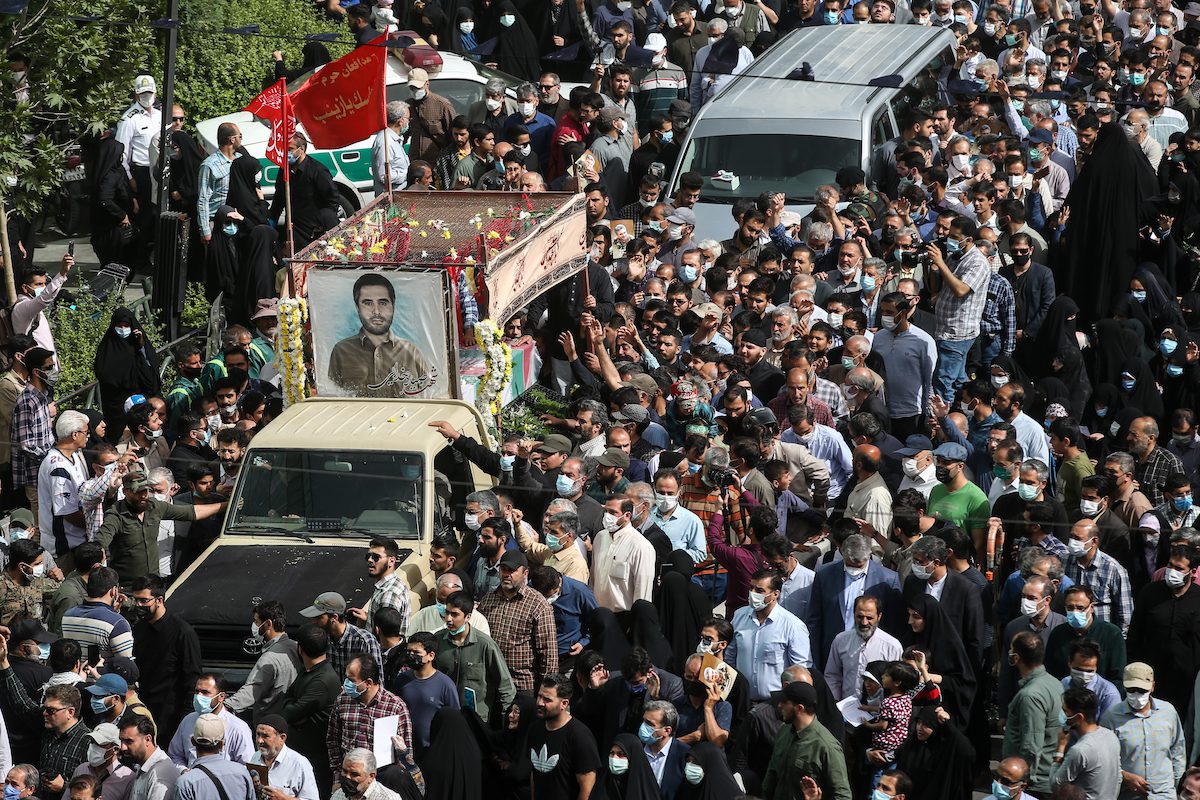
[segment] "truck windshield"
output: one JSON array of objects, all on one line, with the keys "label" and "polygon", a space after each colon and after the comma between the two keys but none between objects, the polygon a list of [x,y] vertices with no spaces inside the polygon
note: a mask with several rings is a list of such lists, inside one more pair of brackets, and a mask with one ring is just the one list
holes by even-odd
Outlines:
[{"label": "truck windshield", "polygon": [[[858,140],[836,137],[782,133],[700,136],[689,141],[679,173],[694,171],[705,177],[700,199],[705,202],[731,204],[741,198],[756,198],[765,191],[783,191],[790,203],[812,202],[817,186],[833,183],[840,167],[861,165],[861,144]],[[712,181],[721,170],[737,176],[737,188],[727,181]]]},{"label": "truck windshield", "polygon": [[388,535],[403,539],[419,539],[423,513],[422,476],[426,473],[420,453],[364,451],[327,451],[255,449],[248,454],[238,481],[229,521],[229,528],[280,534],[296,533]]}]

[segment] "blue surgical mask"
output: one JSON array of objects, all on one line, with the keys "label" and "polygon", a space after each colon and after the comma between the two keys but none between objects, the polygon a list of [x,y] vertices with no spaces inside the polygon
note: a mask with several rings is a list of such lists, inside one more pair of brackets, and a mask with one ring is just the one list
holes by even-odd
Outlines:
[{"label": "blue surgical mask", "polygon": [[193,704],[194,711],[199,714],[206,714],[212,712],[213,700],[214,699],[198,693],[194,695]]},{"label": "blue surgical mask", "polygon": [[696,474],[701,470],[701,465],[697,463],[689,463],[688,470],[690,474]]},{"label": "blue surgical mask", "polygon": [[693,785],[698,785],[704,778],[705,773],[703,767],[696,763],[687,763],[684,768],[684,774],[687,781]]},{"label": "blue surgical mask", "polygon": [[1067,621],[1070,626],[1075,629],[1081,629],[1087,626],[1088,619],[1086,611],[1069,611],[1066,615]]},{"label": "blue surgical mask", "polygon": [[673,130],[669,131],[663,132],[662,131],[660,139],[664,144],[670,144],[673,140]]},{"label": "blue surgical mask", "polygon": [[1142,86],[1146,80],[1146,75],[1143,73],[1131,73],[1129,77],[1130,86],[1138,87]]},{"label": "blue surgical mask", "polygon": [[561,548],[561,541],[559,537],[550,533],[546,533],[546,546],[555,552]]},{"label": "blue surgical mask", "polygon": [[632,684],[627,681],[627,685],[630,692],[634,694],[641,694],[645,693],[646,689],[646,683],[636,684]]},{"label": "blue surgical mask", "polygon": [[689,264],[683,264],[681,271],[681,279],[686,283],[693,283],[697,278],[697,269],[693,266]]},{"label": "blue surgical mask", "polygon": [[1135,302],[1141,303],[1145,303],[1147,299],[1147,292],[1144,290],[1131,290],[1130,295]]},{"label": "blue surgical mask", "polygon": [[511,472],[515,463],[516,456],[509,456],[501,456],[499,460],[501,470],[505,472]]},{"label": "blue surgical mask", "polygon": [[839,16],[837,12],[826,11],[823,15],[823,20],[826,25],[833,25],[838,23]]},{"label": "blue surgical mask", "polygon": [[457,628],[446,628],[451,636],[455,636],[460,635],[466,631],[467,627],[467,623],[463,622],[465,623]]},{"label": "blue surgical mask", "polygon": [[1108,411],[1108,407],[1096,407],[1094,410],[1097,417],[1099,418],[1103,418],[1107,415]]},{"label": "blue surgical mask", "polygon": [[20,790],[13,786],[5,783],[3,791],[3,800],[17,800],[20,796]]},{"label": "blue surgical mask", "polygon": [[121,338],[128,338],[132,332],[132,328],[128,326],[117,326],[113,328],[115,334]]},{"label": "blue surgical mask", "polygon": [[363,693],[351,679],[346,678],[342,684],[343,693],[352,699],[356,699],[362,695]]},{"label": "blue surgical mask", "polygon": [[556,480],[556,490],[559,496],[566,497],[575,493],[575,480],[565,475],[560,474]]},{"label": "blue surgical mask", "polygon": [[991,788],[993,797],[997,800],[1011,800],[1012,795],[1009,789],[995,780],[993,780]]},{"label": "blue surgical mask", "polygon": [[1159,341],[1159,348],[1161,353],[1165,356],[1169,356],[1177,349],[1178,343],[1176,340],[1164,338]]},{"label": "blue surgical mask", "polygon": [[1122,379],[1121,384],[1123,390],[1128,392],[1133,390],[1136,385],[1136,380],[1130,380]]},{"label": "blue surgical mask", "polygon": [[444,618],[446,614],[446,604],[439,602],[435,602],[435,607],[437,612],[440,617]]},{"label": "blue surgical mask", "polygon": [[1168,364],[1165,371],[1167,376],[1174,377],[1180,377],[1183,373],[1183,368],[1181,365],[1173,364]]},{"label": "blue surgical mask", "polygon": [[868,293],[875,290],[877,279],[873,276],[864,274],[860,278],[860,284],[863,291]]},{"label": "blue surgical mask", "polygon": [[235,236],[238,232],[238,227],[236,223],[230,222],[231,223],[226,223],[223,227],[224,232],[230,236]]},{"label": "blue surgical mask", "polygon": [[644,745],[649,746],[653,745],[656,741],[654,734],[654,729],[648,722],[643,721],[638,730],[638,738]]},{"label": "blue surgical mask", "polygon": [[953,239],[946,239],[946,247],[947,253],[952,255],[960,253],[963,245],[959,240]]},{"label": "blue surgical mask", "polygon": [[500,24],[504,27],[510,27],[514,24],[516,19],[514,15],[501,15],[499,19]]},{"label": "blue surgical mask", "polygon": [[39,658],[42,663],[47,663],[50,652],[50,644],[46,643],[39,643]]},{"label": "blue surgical mask", "polygon": [[90,705],[92,712],[98,716],[105,716],[108,712],[108,707],[103,698],[95,697],[93,696],[90,700]]},{"label": "blue surgical mask", "polygon": [[1193,498],[1191,494],[1172,499],[1172,505],[1177,512],[1185,513],[1191,509],[1193,504]]},{"label": "blue surgical mask", "polygon": [[297,156],[293,153],[289,153],[288,160],[289,164],[296,164],[298,161]]}]

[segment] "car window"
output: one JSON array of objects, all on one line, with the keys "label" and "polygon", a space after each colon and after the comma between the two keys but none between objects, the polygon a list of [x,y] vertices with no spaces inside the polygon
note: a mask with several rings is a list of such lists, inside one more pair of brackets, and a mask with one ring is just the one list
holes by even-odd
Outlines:
[{"label": "car window", "polygon": [[[433,91],[449,100],[454,107],[456,114],[465,115],[471,105],[484,99],[485,89],[484,83],[468,79],[452,77],[439,78],[434,76],[431,80]],[[411,99],[411,93],[408,89],[406,83],[398,83],[387,86],[387,95],[388,101],[400,100],[405,101]]]}]

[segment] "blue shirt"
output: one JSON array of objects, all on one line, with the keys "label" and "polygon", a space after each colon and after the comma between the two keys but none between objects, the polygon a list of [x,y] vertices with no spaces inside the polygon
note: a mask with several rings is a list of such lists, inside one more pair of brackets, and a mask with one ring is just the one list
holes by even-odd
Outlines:
[{"label": "blue shirt", "polygon": [[218,208],[226,203],[229,186],[229,178],[232,161],[219,151],[208,156],[200,166],[198,183],[197,220],[202,236],[212,236],[211,222]]},{"label": "blue shirt", "polygon": [[[703,702],[698,709],[691,703],[689,698],[685,697],[674,702],[678,713],[678,723],[674,735],[678,737],[686,736],[702,728],[705,716]],[[724,700],[718,700],[713,709],[714,718],[718,727],[726,732],[730,731],[732,724],[732,707],[730,703]]]},{"label": "blue shirt", "polygon": [[844,590],[842,594],[842,611],[844,626],[844,630],[851,630],[855,627],[854,616],[854,605],[858,597],[862,596],[866,587],[867,570],[865,570],[858,576],[852,576],[843,568]]},{"label": "blue shirt", "polygon": [[820,424],[814,424],[806,442],[790,426],[781,432],[780,440],[786,443],[797,443],[805,445],[813,456],[827,464],[830,475],[829,499],[841,496],[852,472],[852,454],[844,439],[834,428]]},{"label": "blue shirt", "polygon": [[674,550],[685,550],[695,563],[703,562],[707,556],[707,548],[704,525],[698,516],[687,509],[677,505],[668,517],[662,517],[656,505],[651,514],[651,522],[659,527],[668,537]]},{"label": "blue shirt", "polygon": [[909,417],[924,413],[932,393],[932,378],[937,359],[936,344],[931,336],[910,323],[908,329],[898,334],[885,329],[879,330],[872,341],[871,349],[881,357],[887,366],[887,407],[892,417]]},{"label": "blue shirt", "polygon": [[506,140],[510,129],[518,125],[524,126],[530,134],[530,145],[533,152],[537,154],[540,166],[543,171],[548,167],[553,134],[556,127],[555,119],[535,110],[534,118],[528,121],[518,112],[509,115],[505,120],[502,126],[502,133]]},{"label": "blue shirt", "polygon": [[[1097,696],[1098,704],[1096,719],[1101,718],[1107,710],[1121,701],[1120,693],[1112,682],[1097,674],[1090,685],[1085,686]],[[1064,690],[1071,688],[1073,684],[1073,680],[1069,675],[1061,680]]]},{"label": "blue shirt", "polygon": [[458,687],[444,672],[436,671],[427,679],[420,679],[411,671],[406,671],[396,677],[395,685],[397,694],[405,703],[408,708],[412,725],[412,734],[419,752],[429,747],[429,734],[431,722],[437,711],[444,707],[460,708]]},{"label": "blue shirt", "polygon": [[735,636],[727,648],[726,659],[749,681],[751,700],[767,700],[771,692],[781,689],[781,674],[787,667],[798,664],[807,667],[812,665],[808,630],[805,623],[777,604],[761,624],[751,607],[746,605],[735,612],[732,621]]},{"label": "blue shirt", "polygon": [[[734,352],[731,344],[720,333],[714,333],[711,340],[706,343],[712,345],[721,354],[731,354]],[[690,334],[684,337],[683,345],[682,349],[686,352],[692,351],[692,343],[693,335]]]},{"label": "blue shirt", "polygon": [[579,581],[563,575],[559,597],[552,603],[552,607],[556,626],[558,649],[560,655],[567,653],[574,644],[579,643],[586,648],[590,643],[590,634],[587,627],[587,621],[598,606],[594,593],[588,586]]}]

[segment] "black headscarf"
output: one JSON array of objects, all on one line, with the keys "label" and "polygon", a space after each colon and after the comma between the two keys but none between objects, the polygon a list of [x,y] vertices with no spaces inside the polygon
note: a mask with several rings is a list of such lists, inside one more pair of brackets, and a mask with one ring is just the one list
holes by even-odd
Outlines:
[{"label": "black headscarf", "polygon": [[[972,796],[974,749],[962,732],[953,725],[941,723],[934,707],[928,706],[913,710],[913,725],[905,742],[896,753],[897,768],[906,774],[920,790],[915,796],[921,800],[956,800]],[[921,742],[916,733],[916,721],[933,730],[928,739]]]},{"label": "black headscarf", "polygon": [[257,192],[262,168],[260,162],[241,147],[239,153],[230,166],[229,187],[226,203],[241,213],[250,227],[266,224],[268,207],[265,199],[260,199]]},{"label": "black headscarf", "polygon": [[1074,342],[1060,348],[1055,359],[1063,366],[1053,375],[1063,384],[1066,391],[1064,398],[1068,401],[1065,405],[1074,419],[1080,419],[1091,391],[1091,382],[1085,366],[1082,354],[1078,347]]},{"label": "black headscarf", "polygon": [[1102,126],[1088,160],[1092,168],[1083,168],[1071,189],[1066,202],[1071,211],[1066,230],[1065,266],[1055,274],[1059,292],[1073,296],[1089,320],[1107,317],[1116,297],[1126,292],[1137,261],[1140,228],[1156,212],[1148,200],[1157,193],[1157,178],[1142,153],[1129,141],[1120,125],[1108,123]]},{"label": "black headscarf", "polygon": [[94,167],[90,167],[86,173],[92,188],[93,197],[98,196],[99,183],[104,176],[115,169],[123,169],[121,165],[124,154],[124,147],[119,141],[110,137],[99,141],[94,150]]},{"label": "black headscarf", "polygon": [[1159,355],[1158,359],[1157,372],[1162,389],[1164,408],[1194,408],[1196,399],[1196,389],[1198,368],[1187,361],[1187,350],[1191,340],[1182,324],[1165,328],[1162,332],[1166,338],[1167,333],[1176,340],[1176,349],[1169,355]]},{"label": "black headscarf", "polygon": [[1153,354],[1146,349],[1142,339],[1142,334],[1136,324],[1129,324],[1131,320],[1104,319],[1096,323],[1096,346],[1091,348],[1095,360],[1093,374],[1097,382],[1118,385],[1121,367],[1128,358],[1151,358]]},{"label": "black headscarf", "polygon": [[1024,386],[1031,386],[1032,382],[1022,366],[1010,356],[1001,354],[992,359],[991,366],[999,367],[1008,375],[1009,381],[1015,381],[1020,383]]},{"label": "black headscarf", "polygon": [[592,613],[589,619],[589,629],[591,633],[591,647],[600,654],[606,667],[611,671],[619,670],[621,663],[629,649],[630,645],[612,611],[603,607],[598,607]]},{"label": "black headscarf", "polygon": [[1072,298],[1060,294],[1052,303],[1036,336],[1026,364],[1032,378],[1041,378],[1051,374],[1051,363],[1062,347],[1069,345],[1079,349],[1075,338],[1076,322],[1073,318],[1079,313],[1079,307]]},{"label": "black headscarf", "polygon": [[302,49],[303,62],[300,68],[293,70],[288,70],[283,61],[275,61],[275,82],[281,78],[290,82],[321,65],[330,63],[332,59],[325,45],[319,42],[307,42]]},{"label": "black headscarf", "polygon": [[708,741],[701,741],[693,745],[688,757],[705,771],[701,783],[693,785],[685,779],[681,784],[676,795],[677,800],[726,800],[741,795],[742,791],[735,780],[724,752]]},{"label": "black headscarf", "polygon": [[620,733],[615,736],[612,744],[620,746],[628,758],[628,769],[622,776],[615,775],[609,770],[607,752],[601,753],[603,768],[602,778],[597,782],[602,784],[603,792],[601,796],[607,800],[658,800],[661,796],[659,787],[642,745],[636,736],[628,733]]},{"label": "black headscarf", "polygon": [[1196,292],[1188,292],[1182,296],[1181,307],[1181,313],[1187,326],[1188,332],[1190,336],[1193,340],[1200,340],[1200,293]]},{"label": "black headscarf", "polygon": [[1149,319],[1148,333],[1153,336],[1165,326],[1184,323],[1179,307],[1176,303],[1174,289],[1154,263],[1145,262],[1140,264],[1134,276],[1143,286],[1147,293],[1145,311]]},{"label": "black headscarf", "polygon": [[[225,302],[231,302],[236,290],[239,267],[238,243],[244,229],[228,215],[234,210],[232,206],[222,205],[217,209],[212,227],[211,239],[207,247],[206,282],[206,294],[210,302],[223,293]],[[239,226],[236,233],[230,234],[225,231],[225,226],[228,222]]]},{"label": "black headscarf", "polygon": [[510,0],[501,0],[497,6],[497,20],[500,16],[511,15],[515,17],[514,23],[507,28],[500,26],[495,55],[500,68],[511,75],[530,81],[538,81],[541,71],[537,40],[525,19]]},{"label": "black headscarf", "polygon": [[[1114,384],[1105,382],[1096,386],[1080,418],[1081,424],[1087,427],[1090,432],[1097,433],[1106,433],[1114,418],[1121,408],[1121,402],[1118,389]],[[1102,418],[1096,412],[1096,408],[1108,409]]]},{"label": "black headscarf", "polygon": [[[474,21],[474,12],[468,5],[458,8],[456,16],[447,33],[447,40],[444,49],[465,56],[470,48],[463,42],[460,24],[470,21]],[[474,36],[474,30],[471,35]]]},{"label": "black headscarf", "polygon": [[630,631],[629,639],[632,646],[645,648],[653,664],[660,669],[667,669],[667,665],[671,663],[673,653],[671,645],[663,634],[663,629],[657,610],[652,603],[640,599],[635,601],[629,611]]},{"label": "black headscarf", "polygon": [[277,231],[264,223],[252,228],[245,237],[243,248],[244,253],[237,276],[237,290],[231,306],[233,321],[251,327],[250,317],[256,309],[259,300],[275,297],[275,266],[274,257],[278,236]]},{"label": "black headscarf", "polygon": [[924,629],[918,634],[906,625],[902,631],[902,640],[905,646],[913,646],[925,653],[929,671],[942,676],[940,687],[945,708],[960,729],[965,729],[976,687],[974,669],[968,658],[959,634],[934,597],[923,593],[909,599],[908,606],[924,620]]},{"label": "black headscarf", "polygon": [[[198,180],[200,167],[205,157],[205,153],[192,136],[185,131],[175,131],[170,133],[170,141],[172,146],[160,155],[159,162],[160,169],[163,157],[170,157],[170,181],[169,187],[172,192],[179,192],[182,199],[178,201],[172,199],[170,203],[172,210],[181,211],[194,217],[198,195]],[[171,158],[171,149],[179,149],[179,158]]]},{"label": "black headscarf", "polygon": [[482,800],[482,787],[480,769],[482,758],[481,751],[462,712],[457,708],[443,707],[436,712],[430,724],[429,737],[430,745],[423,757],[421,767],[425,783],[425,800]]},{"label": "black headscarf", "polygon": [[[121,402],[131,394],[140,393],[148,397],[159,393],[161,386],[159,375],[159,364],[153,343],[131,310],[125,307],[118,307],[113,312],[108,329],[98,344],[94,360],[94,372],[105,396],[119,392]],[[119,326],[131,328],[133,332],[127,337],[118,336],[114,329]],[[135,332],[141,332],[141,346],[136,343]],[[114,400],[115,395],[107,399]]]},{"label": "black headscarf", "polygon": [[1136,358],[1129,358],[1121,365],[1121,373],[1127,373],[1134,378],[1135,384],[1131,392],[1120,386],[1120,394],[1124,408],[1135,407],[1141,409],[1144,415],[1152,416],[1161,421],[1164,413],[1163,399],[1156,384],[1154,376],[1147,362]]},{"label": "black headscarf", "polygon": [[712,617],[712,605],[702,587],[675,571],[669,571],[663,574],[657,602],[662,627],[672,651],[673,658],[663,666],[676,674],[682,674],[685,659],[696,650],[702,624]]}]

